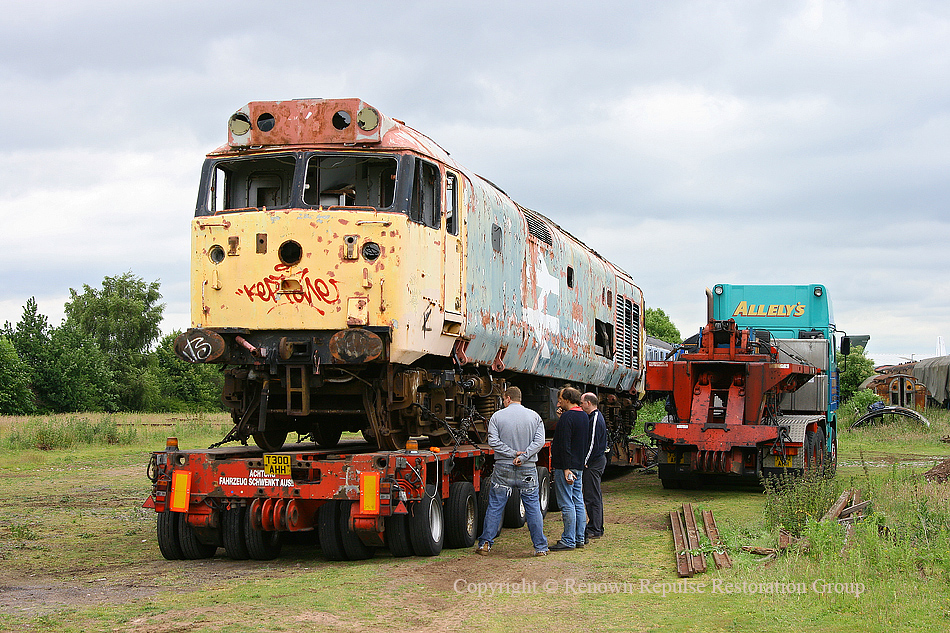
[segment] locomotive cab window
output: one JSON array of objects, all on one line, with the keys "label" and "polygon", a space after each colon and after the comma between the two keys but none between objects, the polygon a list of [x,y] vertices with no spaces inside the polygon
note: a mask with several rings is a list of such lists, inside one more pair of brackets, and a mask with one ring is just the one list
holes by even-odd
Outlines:
[{"label": "locomotive cab window", "polygon": [[594,348],[597,355],[609,358],[613,358],[613,324],[595,319],[595,337]]},{"label": "locomotive cab window", "polygon": [[296,160],[294,156],[270,156],[260,158],[219,161],[206,170],[207,176],[203,184],[204,197],[199,199],[198,215],[258,208],[287,208],[291,201],[291,193]]},{"label": "locomotive cab window", "polygon": [[347,206],[368,207],[383,209],[391,207],[394,201],[396,170],[396,161],[392,158],[384,158],[360,156],[314,155],[309,158],[304,183],[303,197],[305,205],[326,207]]},{"label": "locomotive cab window", "polygon": [[434,165],[420,159],[416,159],[413,177],[410,203],[409,208],[409,216],[411,220],[421,223],[431,228],[437,229],[441,227],[441,194],[439,169]]}]

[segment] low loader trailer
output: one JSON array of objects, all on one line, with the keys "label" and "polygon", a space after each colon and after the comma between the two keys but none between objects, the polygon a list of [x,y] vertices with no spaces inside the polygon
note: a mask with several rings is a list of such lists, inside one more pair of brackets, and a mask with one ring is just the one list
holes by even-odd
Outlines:
[{"label": "low loader trailer", "polygon": [[[358,560],[372,557],[377,549],[386,548],[396,557],[438,555],[443,549],[472,547],[484,518],[494,453],[487,445],[475,444],[444,448],[408,442],[405,450],[382,450],[363,442],[344,442],[332,449],[320,449],[311,444],[289,445],[268,453],[257,447],[223,447],[200,450],[180,450],[176,438],[169,438],[164,451],[152,452],[148,472],[154,488],[145,505],[158,512],[157,535],[161,553],[167,560],[211,558],[221,547],[231,559],[271,560],[279,556],[285,535],[310,532],[328,560]],[[550,495],[550,444],[546,444],[539,453],[538,468],[542,512],[546,512]],[[507,504],[503,527],[520,527],[525,523],[524,507],[515,488]]]}]

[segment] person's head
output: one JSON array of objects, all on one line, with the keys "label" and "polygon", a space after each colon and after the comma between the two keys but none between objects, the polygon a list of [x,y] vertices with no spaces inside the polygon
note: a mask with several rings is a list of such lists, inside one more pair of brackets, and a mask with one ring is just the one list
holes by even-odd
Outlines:
[{"label": "person's head", "polygon": [[512,403],[521,403],[522,399],[522,393],[519,387],[513,386],[505,390],[502,398],[503,406],[506,407]]},{"label": "person's head", "polygon": [[594,393],[589,392],[582,394],[580,406],[588,415],[598,408],[599,400],[597,396]]},{"label": "person's head", "polygon": [[565,387],[558,393],[558,405],[561,409],[566,410],[581,404],[581,394],[577,389],[570,387]]}]

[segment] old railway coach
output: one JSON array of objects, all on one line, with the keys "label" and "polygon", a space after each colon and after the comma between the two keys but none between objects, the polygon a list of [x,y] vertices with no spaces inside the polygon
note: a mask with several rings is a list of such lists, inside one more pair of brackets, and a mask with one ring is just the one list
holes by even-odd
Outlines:
[{"label": "old railway coach", "polygon": [[401,449],[410,436],[427,436],[434,445],[485,441],[487,419],[500,404],[500,393],[507,384],[522,387],[526,403],[553,422],[556,389],[566,382],[600,392],[618,447],[630,430],[642,381],[642,295],[629,276],[541,215],[518,205],[493,184],[465,170],[431,139],[357,99],[252,102],[229,118],[227,144],[209,154],[204,165],[192,234],[192,327],[176,340],[176,352],[189,362],[225,365],[224,399],[236,424],[225,440],[254,441],[266,451],[281,448],[289,432],[307,436],[323,447],[335,446],[342,431],[359,431],[382,449]]}]

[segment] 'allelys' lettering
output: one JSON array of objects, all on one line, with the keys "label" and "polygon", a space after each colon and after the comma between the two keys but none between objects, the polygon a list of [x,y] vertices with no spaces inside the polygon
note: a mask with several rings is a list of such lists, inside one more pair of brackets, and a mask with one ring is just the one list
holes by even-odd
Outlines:
[{"label": "'allelys' lettering", "polygon": [[805,311],[805,305],[801,303],[787,305],[785,304],[749,304],[745,301],[741,301],[738,305],[732,316],[734,317],[738,316],[751,317],[755,316],[762,317],[800,317],[804,315]]}]

